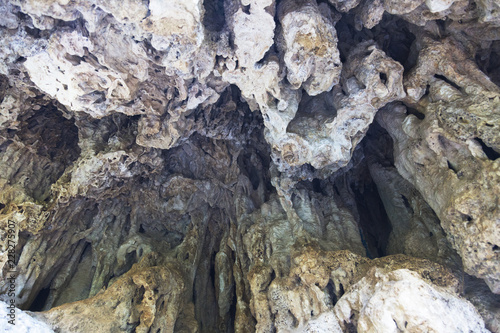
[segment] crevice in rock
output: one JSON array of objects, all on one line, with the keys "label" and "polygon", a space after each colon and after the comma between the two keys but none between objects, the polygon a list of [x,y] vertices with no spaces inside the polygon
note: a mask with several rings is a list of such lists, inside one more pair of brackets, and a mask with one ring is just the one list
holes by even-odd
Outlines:
[{"label": "crevice in rock", "polygon": [[500,153],[496,151],[492,148],[488,146],[479,138],[475,138],[476,141],[480,144],[482,149],[485,154],[490,160],[494,161],[500,157]]},{"label": "crevice in rock", "polygon": [[87,23],[84,18],[84,17],[80,15],[80,17],[70,21],[60,20],[56,20],[55,24],[55,30],[58,29],[65,28],[71,31],[77,31],[83,35],[81,36],[88,37],[90,35],[88,29],[87,31],[86,23]]},{"label": "crevice in rock", "polygon": [[[391,222],[388,217],[386,209],[380,196],[379,191],[368,169],[368,163],[379,163],[387,167],[394,167],[393,145],[393,141],[386,131],[375,122],[370,127],[364,139],[363,138],[359,152],[352,157],[357,161],[356,166],[352,169],[348,171],[346,175],[350,190],[353,194],[354,203],[358,218],[361,238],[362,242],[365,247],[369,258],[385,257],[390,234],[392,230]],[[361,149],[366,152],[361,154]]]},{"label": "crevice in rock", "polygon": [[403,65],[405,69],[405,73],[415,65],[416,59],[410,54],[412,45],[416,39],[415,35],[409,30],[409,24],[402,19],[385,12],[380,23],[372,29],[374,33],[375,39],[384,52],[386,52],[389,56]]},{"label": "crevice in rock", "polygon": [[492,293],[484,281],[468,274],[464,274],[464,285],[463,296],[474,305],[484,319],[486,328],[492,332],[497,331],[499,327],[498,314],[500,311],[500,295]]},{"label": "crevice in rock", "polygon": [[337,32],[338,40],[338,47],[340,54],[340,58],[343,64],[346,62],[351,49],[357,44],[365,40],[370,39],[369,37],[367,38],[364,33],[366,29],[361,32],[357,31],[355,27],[355,16],[352,14],[347,13],[347,14],[342,15],[342,17],[335,26]]},{"label": "crevice in rock", "polygon": [[[92,279],[95,272],[95,268],[92,264],[92,247],[91,243],[82,240],[83,244],[81,254],[75,265],[69,275],[66,283],[59,287],[56,291],[58,296],[54,299],[51,307],[55,307],[67,303],[82,300],[88,298],[90,291]],[[79,251],[74,254],[78,255]]]},{"label": "crevice in rock", "polygon": [[38,312],[36,311],[41,311],[43,310],[48,299],[51,291],[49,287],[44,287],[46,288],[41,289],[37,295],[29,308],[29,311]]},{"label": "crevice in rock", "polygon": [[9,87],[9,81],[8,77],[2,74],[0,74],[0,104],[3,102],[5,95]]},{"label": "crevice in rock", "polygon": [[245,5],[247,6],[242,6],[241,8],[244,13],[248,15],[250,15],[250,9],[251,5]]},{"label": "crevice in rock", "polygon": [[28,35],[36,39],[41,38],[42,38],[43,34],[42,33],[43,31],[39,29],[35,28],[27,27],[25,27],[25,31],[26,31]]},{"label": "crevice in rock", "polygon": [[488,48],[479,50],[475,57],[475,60],[479,67],[484,73],[488,75],[492,82],[499,86],[500,86],[500,41],[496,40],[493,40]]},{"label": "crevice in rock", "polygon": [[[403,195],[401,195],[401,197],[403,201],[404,205],[410,212],[412,215],[414,212],[414,211],[409,202],[407,198]],[[432,234],[432,233],[433,232],[429,233]]]},{"label": "crevice in rock", "polygon": [[448,160],[447,159],[447,164],[448,168],[454,172],[456,174],[458,174],[458,170],[457,167]]},{"label": "crevice in rock", "polygon": [[245,170],[247,176],[252,184],[253,190],[257,189],[260,183],[260,175],[256,166],[252,164],[251,159],[251,155],[247,153],[240,154],[238,158],[238,163],[242,169],[243,170]]},{"label": "crevice in rock", "polygon": [[434,77],[445,82],[453,87],[458,90],[461,91],[461,87],[459,86],[455,83],[444,76],[443,75],[435,74]]},{"label": "crevice in rock", "polygon": [[388,242],[389,235],[392,229],[391,224],[389,220],[383,204],[378,193],[377,187],[373,182],[365,183],[365,185],[361,188],[357,188],[352,184],[360,219],[360,224],[362,235],[366,242],[368,255],[369,258],[374,258],[386,256],[386,249]]},{"label": "crevice in rock", "polygon": [[113,275],[110,279],[111,281],[113,277],[117,277],[128,271],[132,266],[133,264],[137,262],[137,255],[135,251],[131,251],[125,255],[125,262],[124,266],[122,266],[120,270],[116,271],[115,275]]},{"label": "crevice in rock", "polygon": [[[196,276],[194,280],[193,291],[193,301],[195,305],[195,316],[199,323],[201,331],[216,331],[218,326],[219,316],[219,309],[216,301],[215,278],[215,256],[218,249],[213,246],[219,243],[221,234],[217,235],[212,232],[217,232],[218,226],[212,225],[207,231],[204,243],[199,245],[203,247],[202,256],[199,263]],[[215,220],[208,223],[217,223]]]},{"label": "crevice in rock", "polygon": [[338,299],[337,295],[335,293],[335,289],[332,281],[330,279],[326,287],[326,290],[332,303],[332,305],[335,305],[337,303]]},{"label": "crevice in rock", "polygon": [[229,309],[228,317],[229,321],[226,323],[221,323],[223,324],[222,328],[225,328],[227,332],[232,332],[234,331],[235,323],[236,316],[238,303],[238,299],[235,286],[232,289],[231,303]]},{"label": "crevice in rock", "polygon": [[376,122],[373,122],[367,132],[365,137],[362,142],[362,146],[366,152],[366,157],[370,163],[374,162],[379,163],[384,166],[394,166],[394,157],[393,140],[387,131]]},{"label": "crevice in rock", "polygon": [[0,146],[0,152],[9,156],[8,163],[3,166],[3,177],[13,183],[22,183],[25,193],[40,203],[50,199],[50,186],[57,181],[64,171],[68,167],[79,157],[80,153],[78,131],[73,119],[68,119],[53,105],[49,104],[34,112],[27,113],[19,117],[20,125],[18,130],[7,130],[6,136],[11,139],[4,140]]},{"label": "crevice in rock", "polygon": [[416,109],[411,107],[408,107],[407,105],[407,114],[410,115],[410,114],[415,116],[416,117],[420,120],[424,120],[426,115]]}]

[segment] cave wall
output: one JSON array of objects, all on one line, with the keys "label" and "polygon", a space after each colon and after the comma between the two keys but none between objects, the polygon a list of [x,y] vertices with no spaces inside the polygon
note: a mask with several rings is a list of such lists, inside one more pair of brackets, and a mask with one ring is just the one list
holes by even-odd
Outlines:
[{"label": "cave wall", "polygon": [[[62,332],[447,332],[500,332],[500,30],[500,5],[497,1],[451,0],[327,0],[210,0],[200,1],[0,0],[0,271],[0,302],[15,301],[18,317],[29,329]],[[14,297],[7,277],[14,266],[16,271]],[[6,320],[0,326],[11,329]]]}]

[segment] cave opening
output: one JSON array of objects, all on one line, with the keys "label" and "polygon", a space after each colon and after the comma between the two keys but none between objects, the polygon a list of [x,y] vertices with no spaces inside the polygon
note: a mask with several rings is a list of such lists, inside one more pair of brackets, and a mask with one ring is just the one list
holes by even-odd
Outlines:
[{"label": "cave opening", "polygon": [[407,111],[406,112],[407,115],[413,115],[419,119],[420,120],[424,120],[426,115],[416,109],[408,106],[406,108]]},{"label": "cave opening", "polygon": [[349,174],[349,185],[354,194],[355,201],[358,213],[359,213],[360,231],[367,253],[368,257],[373,258],[382,257],[388,254],[386,251],[390,235],[393,228],[392,224],[387,214],[386,208],[383,202],[378,188],[369,170],[369,165],[374,163],[386,167],[394,167],[394,160],[393,141],[387,131],[375,121],[369,128],[366,135],[360,143],[363,153],[363,157],[360,163]]},{"label": "cave opening", "polygon": [[46,288],[42,288],[33,301],[28,310],[30,311],[37,312],[41,311],[44,309],[48,299],[51,292],[50,287],[44,287]]},{"label": "cave opening", "polygon": [[335,290],[333,282],[330,279],[326,287],[326,290],[330,299],[332,303],[332,305],[335,305],[337,303],[338,299],[337,295],[335,294]]},{"label": "cave opening", "polygon": [[[215,240],[221,236],[215,234],[208,230],[204,244],[199,244],[204,248],[203,255],[200,259],[196,276],[193,282],[193,295],[192,297],[195,308],[195,316],[199,322],[201,331],[217,331],[217,327],[221,324],[221,319],[219,315],[219,307],[217,303],[215,281],[215,279],[220,278],[215,275],[215,257],[219,249],[213,248]],[[218,225],[209,226],[210,229],[217,229]],[[221,230],[212,230],[216,232]],[[210,221],[213,223],[216,221]]]},{"label": "cave opening", "polygon": [[372,181],[365,183],[363,187],[358,187],[351,183],[355,196],[357,209],[359,213],[360,230],[362,234],[362,238],[366,243],[367,256],[372,259],[386,256],[386,250],[390,234],[392,230],[391,222],[388,217],[383,203],[380,197],[376,184]]}]

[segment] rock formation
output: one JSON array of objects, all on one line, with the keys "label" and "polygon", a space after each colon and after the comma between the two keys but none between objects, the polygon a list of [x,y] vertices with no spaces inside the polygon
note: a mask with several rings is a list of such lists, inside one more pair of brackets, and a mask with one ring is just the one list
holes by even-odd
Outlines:
[{"label": "rock formation", "polygon": [[15,332],[500,332],[500,3],[495,0],[166,0],[42,0],[0,0],[0,271],[1,328]]}]

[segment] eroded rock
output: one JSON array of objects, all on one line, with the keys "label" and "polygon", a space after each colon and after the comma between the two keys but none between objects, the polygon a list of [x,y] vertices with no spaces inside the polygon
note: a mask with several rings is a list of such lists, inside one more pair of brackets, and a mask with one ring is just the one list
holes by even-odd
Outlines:
[{"label": "eroded rock", "polygon": [[[0,1],[0,233],[4,241],[0,245],[0,300],[16,303],[22,323],[34,327],[29,315],[62,332],[114,331],[137,332],[321,332],[423,330],[432,331],[497,332],[499,320],[499,175],[500,43],[498,7],[495,1],[441,0],[386,0],[274,1],[270,0],[114,1]],[[14,266],[17,272],[15,296],[9,295],[5,275]]]}]

